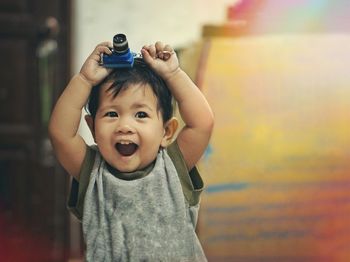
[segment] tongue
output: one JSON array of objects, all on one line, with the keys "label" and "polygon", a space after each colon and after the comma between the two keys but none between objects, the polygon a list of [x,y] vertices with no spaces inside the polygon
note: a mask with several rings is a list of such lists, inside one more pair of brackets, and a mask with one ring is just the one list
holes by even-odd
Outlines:
[{"label": "tongue", "polygon": [[127,144],[121,144],[117,143],[116,148],[119,153],[124,156],[129,156],[133,154],[136,150],[137,149],[137,145],[133,143]]}]

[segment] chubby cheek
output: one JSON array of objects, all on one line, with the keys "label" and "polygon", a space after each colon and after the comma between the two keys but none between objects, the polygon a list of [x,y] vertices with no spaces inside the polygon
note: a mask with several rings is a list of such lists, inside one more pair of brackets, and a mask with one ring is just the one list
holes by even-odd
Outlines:
[{"label": "chubby cheek", "polygon": [[94,138],[97,145],[101,146],[106,145],[104,146],[109,145],[110,139],[112,134],[109,131],[105,129],[97,129],[95,132],[95,136]]},{"label": "chubby cheek", "polygon": [[154,130],[147,136],[147,140],[145,143],[146,146],[144,146],[150,150],[150,152],[155,152],[155,154],[157,154],[159,149],[161,146],[161,144],[163,136],[163,132],[162,132],[158,130]]},{"label": "chubby cheek", "polygon": [[157,157],[159,150],[160,147],[154,143],[154,144],[148,147],[149,148],[145,147],[143,148],[139,151],[139,155],[141,163],[141,164],[143,167],[148,165],[150,163],[154,161]]}]

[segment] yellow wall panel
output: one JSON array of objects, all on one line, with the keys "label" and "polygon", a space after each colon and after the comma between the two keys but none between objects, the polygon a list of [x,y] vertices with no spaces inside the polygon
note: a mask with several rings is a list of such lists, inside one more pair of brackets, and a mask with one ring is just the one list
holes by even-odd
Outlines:
[{"label": "yellow wall panel", "polygon": [[[202,243],[210,261],[350,261],[350,74],[349,70],[350,52],[350,36],[338,34],[326,35],[278,35],[253,37],[205,39],[201,46],[202,55],[197,72],[197,82],[207,97],[215,113],[216,125],[209,147],[200,164],[200,168],[206,184],[199,223],[199,232]],[[190,60],[185,51],[182,60],[186,63]]]}]

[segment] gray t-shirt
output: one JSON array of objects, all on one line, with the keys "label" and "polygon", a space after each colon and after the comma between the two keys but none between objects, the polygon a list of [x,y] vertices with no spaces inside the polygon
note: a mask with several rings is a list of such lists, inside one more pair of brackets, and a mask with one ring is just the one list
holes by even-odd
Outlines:
[{"label": "gray t-shirt", "polygon": [[203,188],[203,183],[196,167],[188,172],[179,148],[175,142],[167,150],[163,149],[159,152],[156,161],[144,170],[125,175],[112,170],[103,159],[97,150],[89,148],[84,162],[79,181],[73,180],[69,203],[69,208],[82,222],[84,237],[86,244],[86,260],[95,262],[102,261],[206,261],[204,253],[195,232],[199,206],[199,196]]}]

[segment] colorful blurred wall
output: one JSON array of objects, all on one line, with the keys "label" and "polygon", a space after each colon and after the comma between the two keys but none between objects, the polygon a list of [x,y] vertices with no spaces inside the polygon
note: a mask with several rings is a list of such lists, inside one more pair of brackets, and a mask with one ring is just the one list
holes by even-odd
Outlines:
[{"label": "colorful blurred wall", "polygon": [[[350,56],[350,38],[349,31],[344,30],[347,19],[344,15],[345,11],[338,6],[338,17],[329,11],[335,9],[331,1],[286,1],[278,5],[285,8],[275,16],[268,19],[287,22],[285,28],[269,27],[277,24],[264,21],[263,8],[272,7],[265,1],[265,5],[261,5],[258,13],[248,13],[255,10],[251,0],[249,5],[241,6],[245,14],[237,13],[238,20],[227,25],[206,28],[207,32],[202,41],[182,53],[182,62],[207,97],[215,113],[216,125],[210,144],[200,164],[200,168],[206,183],[199,223],[199,236],[210,261],[350,261],[350,74],[349,70]],[[350,6],[343,1],[343,7]],[[292,10],[294,16],[288,16]]]}]

